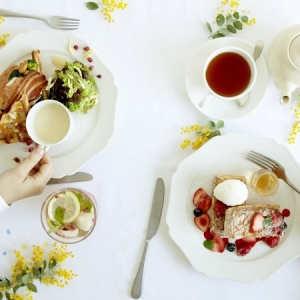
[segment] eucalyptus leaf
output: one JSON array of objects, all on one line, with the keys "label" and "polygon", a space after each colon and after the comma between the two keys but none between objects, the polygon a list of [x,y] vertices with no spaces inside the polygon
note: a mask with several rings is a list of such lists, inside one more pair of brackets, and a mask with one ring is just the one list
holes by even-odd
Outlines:
[{"label": "eucalyptus leaf", "polygon": [[235,12],[234,11],[233,16],[235,19],[239,19],[240,17],[239,12]]},{"label": "eucalyptus leaf", "polygon": [[206,22],[206,25],[208,29],[210,32],[211,34],[212,32],[212,28],[210,24],[211,23]]},{"label": "eucalyptus leaf", "polygon": [[231,13],[227,14],[226,19],[227,24],[228,23],[232,22],[233,18],[231,14],[229,14]]},{"label": "eucalyptus leaf", "polygon": [[8,300],[13,300],[12,296],[11,298],[12,295],[10,293],[6,292],[5,295],[7,299]]},{"label": "eucalyptus leaf", "polygon": [[2,279],[0,282],[0,287],[5,287],[9,286],[8,281],[6,279]]},{"label": "eucalyptus leaf", "polygon": [[210,129],[214,129],[215,127],[215,123],[212,121],[208,121],[206,126]]},{"label": "eucalyptus leaf", "polygon": [[4,299],[3,298],[3,295],[0,291],[0,300]]},{"label": "eucalyptus leaf", "polygon": [[209,139],[210,137],[210,139],[216,136],[220,136],[221,134],[219,130],[215,130],[211,131]]},{"label": "eucalyptus leaf", "polygon": [[19,284],[22,284],[23,283],[22,279],[23,275],[18,275],[17,274],[16,279]]},{"label": "eucalyptus leaf", "polygon": [[29,290],[36,293],[37,291],[37,289],[35,285],[31,283],[28,283],[26,286]]},{"label": "eucalyptus leaf", "polygon": [[216,125],[217,128],[223,128],[224,126],[224,121],[220,120],[219,120]]},{"label": "eucalyptus leaf", "polygon": [[249,19],[248,16],[243,16],[242,15],[241,20],[243,23],[247,23]]},{"label": "eucalyptus leaf", "polygon": [[57,262],[55,259],[51,258],[49,261],[49,269],[52,269],[56,266]]},{"label": "eucalyptus leaf", "polygon": [[99,8],[98,4],[94,2],[89,2],[85,3],[87,8],[91,10],[95,10]]},{"label": "eucalyptus leaf", "polygon": [[46,269],[47,263],[45,259],[42,264],[43,265],[41,269],[39,269],[42,274],[45,269]]},{"label": "eucalyptus leaf", "polygon": [[233,28],[235,27],[231,25],[227,25],[227,27],[228,31],[232,33],[236,33],[237,32],[235,28]]},{"label": "eucalyptus leaf", "polygon": [[222,37],[226,37],[224,35],[219,33],[216,33],[212,35],[212,37],[213,39]]},{"label": "eucalyptus leaf", "polygon": [[226,35],[230,33],[228,29],[226,28],[222,28],[217,32],[223,35]]},{"label": "eucalyptus leaf", "polygon": [[26,286],[31,279],[31,274],[29,273],[25,275],[22,277],[22,284],[23,282]]},{"label": "eucalyptus leaf", "polygon": [[16,294],[17,290],[23,285],[18,284],[14,286],[13,289],[13,293]]},{"label": "eucalyptus leaf", "polygon": [[11,283],[9,279],[5,277],[6,282],[7,281],[9,287],[11,284]]},{"label": "eucalyptus leaf", "polygon": [[225,18],[223,14],[219,14],[216,18],[216,21],[219,26],[222,26],[225,22]]},{"label": "eucalyptus leaf", "polygon": [[41,272],[39,271],[40,270],[34,267],[32,269],[33,276],[36,278],[38,278],[40,276]]},{"label": "eucalyptus leaf", "polygon": [[236,29],[241,30],[242,30],[242,23],[240,21],[237,21],[233,22],[233,25]]}]

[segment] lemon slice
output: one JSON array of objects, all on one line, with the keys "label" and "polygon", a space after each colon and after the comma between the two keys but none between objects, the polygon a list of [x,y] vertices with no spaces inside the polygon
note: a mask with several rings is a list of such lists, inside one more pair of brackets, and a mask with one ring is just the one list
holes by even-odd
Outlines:
[{"label": "lemon slice", "polygon": [[64,223],[69,223],[74,221],[78,216],[80,212],[80,204],[78,199],[74,193],[69,191],[64,192],[66,193],[61,193],[54,196],[50,201],[48,205],[48,215],[50,219],[50,220],[55,221],[55,212],[57,207],[61,207],[64,211]]}]

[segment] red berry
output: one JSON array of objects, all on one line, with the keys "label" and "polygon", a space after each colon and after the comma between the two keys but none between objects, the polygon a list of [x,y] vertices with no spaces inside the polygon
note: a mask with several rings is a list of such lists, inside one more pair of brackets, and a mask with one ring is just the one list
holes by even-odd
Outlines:
[{"label": "red berry", "polygon": [[88,62],[93,62],[93,59],[90,57],[87,58]]},{"label": "red berry", "polygon": [[91,71],[95,68],[92,66],[90,66],[89,69]]},{"label": "red berry", "polygon": [[31,140],[33,139],[27,138],[26,140],[26,144],[27,146],[31,145],[33,141]]},{"label": "red berry", "polygon": [[288,209],[283,209],[282,214],[283,217],[289,217],[290,215],[290,210]]},{"label": "red berry", "polygon": [[33,147],[29,147],[28,150],[28,152],[32,152],[33,151]]},{"label": "red berry", "polygon": [[275,236],[271,237],[263,237],[262,240],[266,243],[272,248],[276,247],[278,244],[280,240],[280,237],[278,236]]},{"label": "red berry", "polygon": [[97,77],[98,78],[102,78],[102,75],[98,74]]},{"label": "red berry", "polygon": [[262,230],[264,227],[263,223],[264,221],[264,216],[260,213],[256,213],[251,220],[250,227],[250,232],[254,232],[252,233]]},{"label": "red berry", "polygon": [[19,161],[21,160],[17,157],[14,157],[13,160],[17,163],[21,162]]},{"label": "red berry", "polygon": [[225,247],[226,245],[224,239],[219,236],[218,234],[214,233],[213,235],[214,247],[212,249],[213,252],[220,252],[220,253],[224,252]]},{"label": "red berry", "polygon": [[206,232],[208,230],[210,223],[210,219],[209,215],[205,213],[200,216],[194,218],[194,221],[196,225],[201,231]]},{"label": "red berry", "polygon": [[206,191],[202,188],[199,188],[194,194],[193,199],[193,203],[196,207],[200,201],[201,202],[204,198],[205,198],[209,196]]},{"label": "red berry", "polygon": [[77,51],[79,49],[78,45],[74,45],[74,49]]},{"label": "red berry", "polygon": [[224,217],[225,215],[226,209],[227,211],[228,206],[219,200],[217,200],[214,205],[213,209],[214,213],[217,217]]},{"label": "red berry", "polygon": [[210,240],[214,239],[213,238],[213,234],[211,233],[209,227],[204,233],[204,235],[205,239]]},{"label": "red berry", "polygon": [[82,49],[85,51],[89,51],[91,49],[87,46]]}]

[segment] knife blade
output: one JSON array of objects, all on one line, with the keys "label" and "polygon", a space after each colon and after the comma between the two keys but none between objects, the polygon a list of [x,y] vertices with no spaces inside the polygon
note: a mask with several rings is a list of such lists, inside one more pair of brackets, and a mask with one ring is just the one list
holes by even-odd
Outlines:
[{"label": "knife blade", "polygon": [[148,227],[146,235],[146,239],[143,253],[141,262],[135,279],[132,287],[131,294],[132,298],[137,299],[141,297],[142,291],[143,274],[144,270],[146,256],[148,248],[150,241],[155,235],[158,229],[160,222],[163,207],[165,190],[164,183],[162,179],[158,178],[156,182],[151,211],[149,219]]},{"label": "knife blade", "polygon": [[57,178],[52,178],[48,181],[47,185],[65,183],[80,182],[84,181],[88,181],[93,179],[93,177],[91,174],[83,172],[78,172],[72,175],[65,176],[61,178],[55,179]]}]

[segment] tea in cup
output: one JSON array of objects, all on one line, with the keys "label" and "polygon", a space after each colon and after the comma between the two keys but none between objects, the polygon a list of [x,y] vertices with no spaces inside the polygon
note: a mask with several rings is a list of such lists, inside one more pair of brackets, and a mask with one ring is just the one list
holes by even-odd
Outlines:
[{"label": "tea in cup", "polygon": [[61,103],[55,100],[42,100],[34,105],[30,110],[27,116],[26,121],[26,125],[27,131],[32,140],[41,146],[48,148],[51,146],[57,145],[61,143],[67,139],[71,135],[73,128],[73,119],[71,114],[67,108]]},{"label": "tea in cup", "polygon": [[254,85],[257,75],[257,69],[253,57],[246,51],[237,47],[224,47],[214,52],[207,58],[203,72],[203,79],[208,92],[206,96],[200,101],[200,106],[204,106],[212,97],[216,97],[225,101],[237,100],[250,92]]}]

